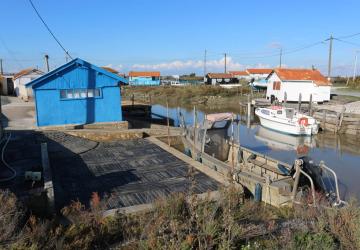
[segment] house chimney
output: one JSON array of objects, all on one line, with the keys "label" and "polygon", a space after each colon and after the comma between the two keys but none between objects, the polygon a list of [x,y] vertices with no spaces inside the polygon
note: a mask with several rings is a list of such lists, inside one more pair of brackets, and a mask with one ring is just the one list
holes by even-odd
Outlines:
[{"label": "house chimney", "polygon": [[47,72],[49,72],[49,64],[48,59],[49,61],[49,56],[47,54],[44,56],[45,60],[45,64]]}]

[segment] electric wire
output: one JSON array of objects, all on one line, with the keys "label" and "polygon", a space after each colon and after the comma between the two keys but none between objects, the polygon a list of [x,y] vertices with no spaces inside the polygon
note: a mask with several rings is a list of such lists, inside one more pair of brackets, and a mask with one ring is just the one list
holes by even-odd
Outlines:
[{"label": "electric wire", "polygon": [[[17,174],[16,170],[9,165],[5,160],[4,157],[4,153],[9,142],[11,137],[11,133],[10,132],[3,147],[1,151],[1,159],[6,168],[8,168],[12,173],[13,174],[9,177],[4,178],[0,179],[0,182],[4,182],[9,181],[15,178]],[[3,137],[0,142],[0,145],[3,142],[5,137]]]},{"label": "electric wire", "polygon": [[61,43],[57,37],[56,37],[47,24],[41,16],[40,14],[33,3],[32,0],[28,0],[35,12],[46,28],[51,35],[58,44],[67,55],[72,59],[73,59],[69,53]]},{"label": "electric wire", "polygon": [[356,47],[360,47],[360,44],[355,43],[343,40],[338,38],[334,38],[334,40],[336,40],[340,42],[352,45]]},{"label": "electric wire", "polygon": [[355,33],[355,34],[348,35],[337,37],[337,39],[344,39],[353,37],[358,36],[360,35],[360,31],[359,33]]}]

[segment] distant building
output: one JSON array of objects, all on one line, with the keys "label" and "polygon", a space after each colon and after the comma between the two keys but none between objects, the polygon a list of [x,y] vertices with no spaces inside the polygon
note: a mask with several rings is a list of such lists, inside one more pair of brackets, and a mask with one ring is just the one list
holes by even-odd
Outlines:
[{"label": "distant building", "polygon": [[228,73],[232,75],[233,77],[238,79],[239,80],[244,80],[248,81],[251,80],[249,73],[246,71],[229,71]]},{"label": "distant building", "polygon": [[5,75],[0,75],[0,91],[1,95],[15,95],[15,92],[13,79],[13,75],[7,75],[3,74]]},{"label": "distant building", "polygon": [[120,83],[127,83],[127,80],[115,74],[77,58],[38,78],[28,83],[25,87],[33,89],[36,109],[36,121],[38,126],[66,125],[67,124],[86,124],[102,122],[117,122],[122,121]]},{"label": "distant building", "polygon": [[268,76],[272,71],[272,69],[260,68],[251,68],[246,70],[249,76],[249,80],[255,80],[255,81],[267,78]]},{"label": "distant building", "polygon": [[25,85],[34,80],[45,74],[42,71],[34,68],[29,68],[21,71],[14,75],[14,87],[16,96],[26,101],[33,98],[33,94],[32,89],[26,88]]},{"label": "distant building", "polygon": [[142,72],[130,71],[129,74],[129,85],[140,86],[156,86],[160,85],[160,72],[156,71],[152,72]]},{"label": "distant building", "polygon": [[115,74],[119,74],[120,73],[116,70],[110,67],[104,66],[102,67],[101,68],[110,72],[111,73]]},{"label": "distant building", "polygon": [[312,102],[322,102],[330,100],[330,96],[331,84],[318,70],[308,69],[289,69],[281,68],[273,70],[271,74],[267,78],[268,83],[266,97],[270,100],[274,100],[276,99],[281,102],[285,100],[292,102],[297,102],[299,99],[299,94],[301,94],[301,101],[306,102],[310,102],[310,95],[312,95]]},{"label": "distant building", "polygon": [[208,73],[205,78],[205,84],[212,85],[221,85],[238,83],[238,79],[233,76],[232,74],[226,73]]}]

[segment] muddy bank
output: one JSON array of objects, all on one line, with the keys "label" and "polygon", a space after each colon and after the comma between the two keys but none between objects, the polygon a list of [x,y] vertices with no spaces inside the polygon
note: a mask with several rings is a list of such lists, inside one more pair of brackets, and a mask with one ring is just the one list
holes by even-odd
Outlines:
[{"label": "muddy bank", "polygon": [[167,100],[170,108],[180,106],[191,110],[195,105],[200,110],[205,112],[209,111],[216,112],[226,111],[239,112],[239,102],[246,103],[249,95],[255,98],[263,97],[266,93],[252,92],[250,88],[246,86],[237,88],[227,89],[217,86],[197,85],[191,85],[187,86],[178,87],[166,86],[142,87],[124,87],[122,90],[122,96],[124,100],[130,100],[134,99],[135,102],[141,102],[145,103],[166,105]]}]

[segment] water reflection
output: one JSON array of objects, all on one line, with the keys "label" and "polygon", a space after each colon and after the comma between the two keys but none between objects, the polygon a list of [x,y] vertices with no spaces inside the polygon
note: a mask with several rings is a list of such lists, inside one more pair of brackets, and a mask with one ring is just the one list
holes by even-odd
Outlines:
[{"label": "water reflection", "polygon": [[[359,183],[360,173],[360,142],[354,138],[336,135],[332,133],[319,133],[318,135],[310,137],[303,137],[287,135],[264,128],[253,122],[247,127],[245,119],[244,121],[234,125],[227,130],[230,137],[233,130],[235,142],[240,141],[241,145],[264,154],[281,161],[292,164],[295,158],[300,156],[307,155],[311,157],[316,163],[322,160],[338,174],[339,182],[342,195],[351,196],[355,196],[360,200],[360,187]],[[175,126],[179,126],[179,122],[178,111],[181,111],[184,116],[186,124],[193,124],[194,118],[194,114],[192,109],[175,108],[169,108],[169,114],[170,118],[174,119]],[[152,113],[164,116],[166,116],[166,107],[159,105],[153,105],[152,109]],[[197,111],[197,123],[203,122],[205,115],[202,111]],[[239,119],[242,116],[238,115]]]}]

